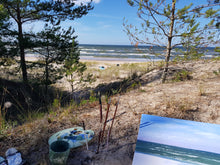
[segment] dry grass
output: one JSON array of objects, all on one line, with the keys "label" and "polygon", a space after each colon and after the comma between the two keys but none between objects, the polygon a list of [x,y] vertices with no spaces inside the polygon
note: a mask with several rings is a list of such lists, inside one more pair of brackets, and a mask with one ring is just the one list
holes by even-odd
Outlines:
[{"label": "dry grass", "polygon": [[[48,147],[47,140],[52,134],[60,130],[76,126],[82,126],[82,121],[84,121],[87,129],[93,129],[96,134],[93,140],[89,145],[90,151],[86,151],[85,147],[78,148],[72,150],[69,157],[68,164],[113,164],[122,165],[131,164],[132,162],[141,114],[149,114],[176,118],[206,122],[220,124],[220,116],[219,112],[220,106],[220,77],[211,72],[218,69],[220,65],[220,61],[210,62],[199,61],[192,63],[176,64],[171,67],[184,68],[189,69],[192,74],[193,79],[185,81],[175,82],[169,82],[164,84],[160,84],[160,79],[157,79],[160,70],[155,70],[147,74],[140,77],[140,81],[143,85],[138,89],[132,89],[121,95],[118,111],[112,132],[112,136],[109,141],[107,149],[106,141],[102,143],[99,154],[95,154],[98,138],[98,133],[100,128],[99,117],[99,106],[97,101],[85,103],[78,107],[73,104],[64,108],[58,106],[56,111],[52,111],[42,119],[27,123],[22,126],[17,127],[13,129],[8,129],[7,136],[2,139],[0,143],[0,155],[3,155],[7,148],[12,147],[18,148],[23,154],[26,159],[34,164],[44,164],[48,163]],[[121,65],[120,75],[123,70],[128,75],[138,68],[136,64]],[[118,66],[110,65],[104,70],[110,74]],[[87,68],[92,69],[99,74],[99,70],[95,67],[101,63],[93,63]],[[109,118],[112,116],[115,108],[114,101],[111,103]],[[109,81],[108,76],[100,74],[101,81]],[[103,96],[103,111],[105,116],[106,102]],[[113,76],[111,81],[118,81],[117,76]],[[111,100],[117,100],[118,96],[113,96]],[[146,65],[141,64],[143,68]],[[107,128],[110,124],[109,121]]]},{"label": "dry grass", "polygon": [[194,117],[195,112],[198,112],[198,107],[194,104],[196,104],[195,101],[191,100],[193,99],[189,97],[177,98],[170,96],[172,97],[167,99],[167,96],[164,100],[165,107],[164,114],[165,112],[164,116],[168,116],[169,117],[183,119],[192,120],[196,120],[195,115]]},{"label": "dry grass", "polygon": [[[139,75],[147,72],[148,65],[150,65],[150,63],[131,63],[119,64],[119,66],[115,65],[117,64],[105,63],[101,64],[101,63],[90,62],[86,62],[87,68],[88,68],[86,72],[91,73],[93,73],[95,77],[105,82],[106,81],[111,81],[113,80],[127,78],[127,77],[132,75],[135,73],[137,73]],[[100,70],[99,67],[100,66],[104,66],[105,68],[104,70]]]}]

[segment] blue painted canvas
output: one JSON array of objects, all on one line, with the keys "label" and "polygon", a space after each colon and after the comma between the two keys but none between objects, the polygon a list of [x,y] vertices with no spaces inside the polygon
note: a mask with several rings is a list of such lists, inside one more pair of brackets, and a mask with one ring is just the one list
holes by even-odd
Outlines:
[{"label": "blue painted canvas", "polygon": [[220,125],[191,121],[169,118],[143,114],[141,120],[133,161],[133,165],[186,165],[190,164],[199,165],[220,165]]}]

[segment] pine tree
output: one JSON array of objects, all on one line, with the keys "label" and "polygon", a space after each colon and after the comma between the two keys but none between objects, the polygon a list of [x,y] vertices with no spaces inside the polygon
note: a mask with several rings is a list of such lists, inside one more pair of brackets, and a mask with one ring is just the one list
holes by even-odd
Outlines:
[{"label": "pine tree", "polygon": [[69,83],[70,83],[71,89],[73,93],[74,89],[74,82],[76,81],[74,77],[74,73],[78,73],[77,74],[80,78],[80,80],[82,80],[83,72],[87,69],[85,64],[80,62],[79,61],[79,57],[80,53],[78,47],[78,43],[73,40],[72,45],[72,49],[69,56],[66,58],[64,66],[65,73]]},{"label": "pine tree", "polygon": [[[35,47],[31,49],[33,52],[37,53],[41,57],[39,61],[32,64],[37,65],[38,69],[40,68],[44,68],[44,73],[40,80],[45,86],[45,93],[47,96],[48,90],[48,86],[53,83],[57,80],[62,78],[64,73],[63,72],[63,66],[65,59],[68,59],[71,54],[77,50],[72,50],[72,42],[76,37],[73,35],[75,30],[70,27],[67,30],[63,29],[59,26],[50,26],[46,23],[44,31],[38,32],[35,37],[34,35],[30,42],[34,43]],[[78,60],[79,56],[78,53],[75,59]]]},{"label": "pine tree", "polygon": [[[124,23],[125,30],[130,38],[133,44],[144,44],[156,46],[162,46],[166,50],[165,57],[165,64],[161,80],[163,84],[165,82],[171,55],[171,50],[177,46],[186,46],[186,48],[190,48],[190,51],[195,52],[194,48],[198,46],[198,44],[203,43],[212,35],[215,30],[208,27],[210,27],[199,23],[199,19],[203,17],[203,18],[211,20],[210,21],[209,25],[214,24],[216,16],[219,11],[212,8],[214,6],[219,6],[220,4],[207,4],[198,6],[194,6],[190,1],[187,5],[182,8],[177,8],[176,5],[181,1],[171,0],[173,1],[165,0],[159,0],[155,1],[145,0],[127,0],[130,5],[138,8],[138,16],[142,21],[141,26],[134,26],[126,21]],[[191,38],[198,43],[193,44],[189,42],[187,43]],[[206,33],[204,33],[205,29]],[[206,34],[208,35],[202,35]]]},{"label": "pine tree", "polygon": [[1,0],[0,5],[1,6],[3,6],[7,13],[11,21],[12,20],[17,23],[17,28],[16,33],[11,33],[10,35],[14,37],[15,41],[17,38],[17,42],[19,47],[20,65],[21,65],[23,81],[26,83],[28,82],[27,72],[27,68],[25,58],[25,52],[26,46],[25,41],[26,36],[24,34],[24,30],[23,28],[24,24],[36,21],[42,21],[49,22],[54,25],[58,24],[62,21],[69,20],[73,20],[77,18],[79,18],[88,13],[88,11],[92,9],[91,3],[83,4],[79,6],[74,3],[74,1],[64,0],[43,0],[45,1],[37,0]]},{"label": "pine tree", "polygon": [[[11,39],[10,36],[7,35],[11,33],[14,31],[9,31],[10,24],[9,20],[9,16],[8,16],[7,12],[3,6],[3,5],[0,4],[0,65],[2,65],[6,66],[11,65],[13,61],[12,58],[12,54],[14,54],[17,50],[17,46],[16,42],[12,42],[14,41],[9,39]],[[9,47],[10,47],[10,49],[6,49]]]}]

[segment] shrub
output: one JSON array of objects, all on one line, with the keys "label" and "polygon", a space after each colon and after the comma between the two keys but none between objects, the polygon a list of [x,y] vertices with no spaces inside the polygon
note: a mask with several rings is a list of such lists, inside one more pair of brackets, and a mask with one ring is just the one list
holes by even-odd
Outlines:
[{"label": "shrub", "polygon": [[191,80],[192,79],[191,72],[190,72],[186,70],[182,70],[174,74],[174,76],[172,80],[175,82],[183,81],[187,80]]},{"label": "shrub", "polygon": [[220,74],[220,68],[217,70],[212,72],[217,76],[219,76]]}]

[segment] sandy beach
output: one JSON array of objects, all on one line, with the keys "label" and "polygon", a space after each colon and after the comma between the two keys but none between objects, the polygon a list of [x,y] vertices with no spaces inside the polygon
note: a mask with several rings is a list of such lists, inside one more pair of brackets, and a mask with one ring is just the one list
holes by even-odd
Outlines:
[{"label": "sandy beach", "polygon": [[131,63],[139,63],[148,62],[149,60],[142,58],[117,58],[101,57],[85,56],[80,56],[80,61],[83,62],[88,62],[86,61],[94,62],[98,62],[109,63],[116,64]]},{"label": "sandy beach", "polygon": [[189,164],[173,160],[169,159],[167,159],[157,156],[150,155],[148,154],[144,154],[136,152],[135,151],[132,165],[189,165]]},{"label": "sandy beach", "polygon": [[[98,62],[103,63],[116,64],[133,63],[142,63],[147,62],[149,61],[143,58],[115,58],[101,57],[85,56],[80,56],[80,61],[83,62]],[[26,56],[26,61],[36,61],[40,59],[40,57]]]},{"label": "sandy beach", "polygon": [[[85,61],[100,62],[105,61],[103,62],[114,63],[135,63],[146,62],[150,61],[149,59],[141,58],[123,58],[117,57],[119,58],[115,57],[102,57],[90,56],[86,56],[80,55],[80,61],[85,62]],[[40,57],[35,56],[37,55],[27,54],[25,58],[27,62],[28,61],[36,61],[40,59]],[[155,60],[153,61],[157,61],[159,60]]]}]

